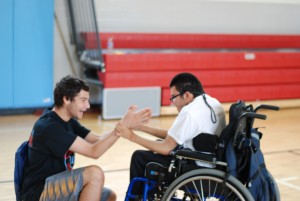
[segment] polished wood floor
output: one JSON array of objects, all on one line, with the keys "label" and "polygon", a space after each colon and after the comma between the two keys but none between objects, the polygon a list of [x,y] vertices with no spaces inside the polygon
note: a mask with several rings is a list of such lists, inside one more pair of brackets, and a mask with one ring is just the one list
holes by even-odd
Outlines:
[{"label": "polished wood floor", "polygon": [[[256,121],[255,126],[261,127],[264,134],[262,141],[262,148],[266,162],[268,168],[275,178],[279,187],[282,201],[295,201],[299,200],[300,188],[300,108],[292,108],[288,109],[283,109],[277,112],[273,111],[268,111],[264,112],[269,118],[264,121],[262,120]],[[34,123],[39,115],[17,115],[13,116],[0,116],[0,201],[11,201],[15,200],[13,180],[14,158],[14,153],[20,143],[27,139]],[[134,150],[142,148],[124,139],[120,139],[104,156],[97,160],[89,159],[83,156],[77,155],[76,162],[76,167],[87,166],[85,165],[96,164],[102,167],[105,172],[106,180],[106,185],[116,191],[118,196],[118,201],[124,200],[125,195],[129,181],[129,173],[128,169],[131,155]],[[81,122],[88,127],[100,134],[115,127],[116,120],[102,121],[98,112],[92,112],[85,115]],[[169,128],[175,116],[154,117],[149,124],[154,126],[166,128]]]}]

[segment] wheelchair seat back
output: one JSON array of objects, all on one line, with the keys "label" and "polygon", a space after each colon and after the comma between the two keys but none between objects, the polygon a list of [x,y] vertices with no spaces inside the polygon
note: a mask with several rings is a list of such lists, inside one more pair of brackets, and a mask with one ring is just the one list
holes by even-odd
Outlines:
[{"label": "wheelchair seat back", "polygon": [[222,161],[226,162],[225,151],[226,153],[226,148],[231,139],[234,141],[241,133],[246,133],[250,132],[251,122],[252,124],[253,120],[254,119],[246,118],[241,119],[242,114],[252,109],[252,106],[246,106],[244,102],[243,101],[239,101],[237,102],[232,104],[229,110],[229,122],[225,128],[222,131],[218,139],[217,148],[217,157],[219,161]]}]

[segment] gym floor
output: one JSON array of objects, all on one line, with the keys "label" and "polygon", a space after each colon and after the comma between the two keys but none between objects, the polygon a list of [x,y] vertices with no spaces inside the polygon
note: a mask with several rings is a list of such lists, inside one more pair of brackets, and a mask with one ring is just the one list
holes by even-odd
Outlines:
[{"label": "gym floor", "polygon": [[[299,200],[300,186],[300,118],[300,108],[290,108],[277,111],[263,111],[267,116],[267,120],[256,120],[254,127],[260,127],[264,135],[261,142],[261,146],[265,159],[267,167],[274,177],[279,187],[282,201],[294,201]],[[29,137],[33,125],[39,115],[30,115],[0,116],[0,165],[1,169],[0,174],[0,201],[15,201],[13,178],[14,162],[14,155],[15,151],[20,144]],[[105,173],[105,185],[111,188],[117,193],[118,201],[124,200],[125,195],[129,181],[129,167],[131,155],[134,150],[143,148],[122,138],[98,160],[90,159],[77,154],[75,164],[75,168],[94,164],[101,166]],[[98,112],[87,112],[81,120],[82,124],[100,134],[112,129],[113,130],[117,120],[102,120]],[[153,118],[149,124],[156,127],[169,128],[176,116],[170,115]],[[139,134],[147,136],[144,132]]]}]

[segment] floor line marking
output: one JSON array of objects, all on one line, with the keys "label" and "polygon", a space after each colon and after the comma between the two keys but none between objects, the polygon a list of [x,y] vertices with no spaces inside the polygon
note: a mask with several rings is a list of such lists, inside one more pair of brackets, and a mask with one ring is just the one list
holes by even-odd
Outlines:
[{"label": "floor line marking", "polygon": [[290,181],[299,179],[299,177],[288,177],[290,178],[279,179],[282,181]]},{"label": "floor line marking", "polygon": [[281,180],[276,180],[277,183],[281,184],[286,186],[297,190],[300,191],[300,187],[289,183]]}]

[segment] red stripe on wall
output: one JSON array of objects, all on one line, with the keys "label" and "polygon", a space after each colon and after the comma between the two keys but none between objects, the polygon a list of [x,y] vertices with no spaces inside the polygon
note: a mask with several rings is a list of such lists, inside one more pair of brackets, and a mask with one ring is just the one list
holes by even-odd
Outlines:
[{"label": "red stripe on wall", "polygon": [[[186,34],[164,33],[100,33],[99,36],[101,40],[101,44],[103,48],[107,48],[107,42],[109,38],[112,38],[114,42],[114,48],[118,48],[143,49],[148,48],[152,49],[161,48],[187,49],[210,48],[300,48],[300,35],[282,35],[260,34]],[[85,49],[95,49],[97,44],[96,39],[96,34],[92,32],[89,32],[80,34],[85,42]]]},{"label": "red stripe on wall", "polygon": [[214,52],[194,52],[192,53],[154,53],[132,54],[108,54],[104,56],[107,72],[127,72],[144,71],[142,72],[153,71],[188,70],[213,69],[233,69],[254,68],[259,69],[264,68],[268,68],[268,69],[281,67],[290,68],[296,68],[300,67],[300,52],[287,52],[283,53],[279,52],[228,52],[224,53]]}]

